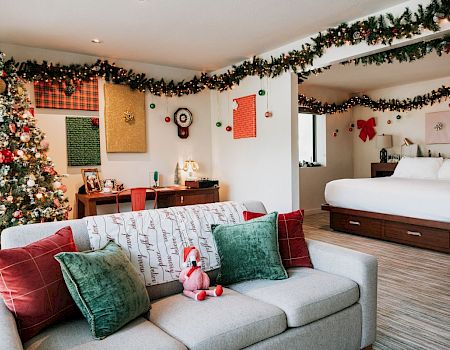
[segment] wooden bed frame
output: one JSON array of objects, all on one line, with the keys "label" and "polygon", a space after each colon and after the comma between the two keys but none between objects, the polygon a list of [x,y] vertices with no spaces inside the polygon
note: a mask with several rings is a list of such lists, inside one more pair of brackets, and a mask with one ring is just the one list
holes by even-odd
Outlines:
[{"label": "wooden bed frame", "polygon": [[330,226],[333,230],[386,240],[447,253],[450,253],[450,223],[386,214],[335,207],[325,204],[321,208],[330,212]]}]

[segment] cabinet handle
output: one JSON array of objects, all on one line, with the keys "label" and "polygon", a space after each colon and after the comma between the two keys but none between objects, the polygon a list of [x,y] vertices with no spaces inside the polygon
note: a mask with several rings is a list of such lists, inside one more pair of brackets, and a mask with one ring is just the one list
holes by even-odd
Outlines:
[{"label": "cabinet handle", "polygon": [[184,196],[181,196],[180,199],[181,203],[185,202],[184,201]]},{"label": "cabinet handle", "polygon": [[350,219],[349,223],[350,225],[354,225],[359,226],[361,225],[361,223],[357,221],[351,221]]},{"label": "cabinet handle", "polygon": [[419,236],[419,237],[423,235],[419,232],[413,231],[407,231],[407,234],[413,236]]}]

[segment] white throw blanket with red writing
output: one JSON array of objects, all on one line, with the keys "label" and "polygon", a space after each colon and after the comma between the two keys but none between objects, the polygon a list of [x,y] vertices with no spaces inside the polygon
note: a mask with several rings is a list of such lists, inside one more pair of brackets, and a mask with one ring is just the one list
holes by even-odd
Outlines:
[{"label": "white throw blanket with red writing", "polygon": [[211,231],[211,224],[230,224],[243,222],[243,211],[247,209],[242,204],[235,202],[219,202],[217,203],[130,212],[107,215],[95,216],[85,218],[92,250],[102,248],[109,240],[113,240],[123,248],[128,255],[132,263],[142,275],[147,286],[155,285],[177,280],[183,264],[183,248],[189,246],[194,246],[199,249],[202,257],[202,267],[206,272],[220,267],[220,262],[216,246]]}]

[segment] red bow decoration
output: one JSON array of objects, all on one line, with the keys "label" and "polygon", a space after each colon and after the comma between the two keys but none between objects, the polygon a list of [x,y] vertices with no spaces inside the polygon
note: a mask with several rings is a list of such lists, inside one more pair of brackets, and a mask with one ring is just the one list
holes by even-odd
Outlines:
[{"label": "red bow decoration", "polygon": [[357,123],[357,128],[361,130],[359,135],[360,139],[365,143],[368,137],[370,141],[371,140],[372,140],[376,134],[376,131],[374,127],[376,126],[375,118],[372,117],[366,121],[364,120],[358,120]]}]

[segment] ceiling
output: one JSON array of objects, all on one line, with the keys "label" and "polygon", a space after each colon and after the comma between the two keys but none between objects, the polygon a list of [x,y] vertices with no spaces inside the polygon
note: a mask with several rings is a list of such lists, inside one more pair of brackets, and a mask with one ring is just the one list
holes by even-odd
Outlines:
[{"label": "ceiling", "polygon": [[441,57],[433,53],[418,61],[400,63],[396,62],[391,64],[373,65],[364,66],[362,65],[355,66],[354,64],[346,65],[335,64],[328,70],[323,73],[316,76],[312,76],[306,80],[305,85],[311,85],[324,86],[354,93],[422,81],[435,79],[450,76],[450,54],[443,54]]},{"label": "ceiling", "polygon": [[[225,0],[94,0],[0,0],[0,42],[88,54],[106,58],[125,59],[205,71],[218,69],[315,33],[343,22],[362,17],[400,3],[405,0],[342,0],[338,1],[320,0]],[[92,38],[99,38],[104,42],[100,44],[90,43]]]}]

